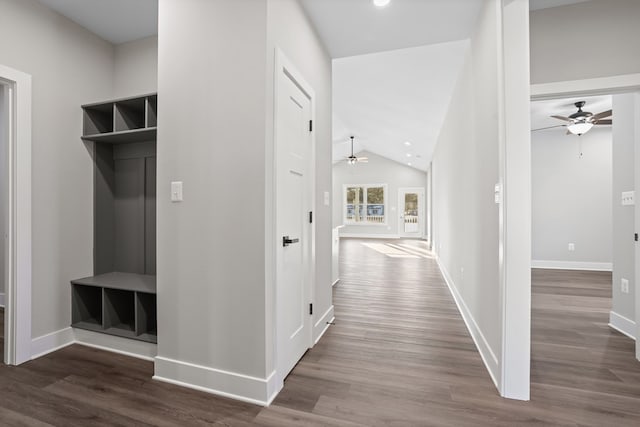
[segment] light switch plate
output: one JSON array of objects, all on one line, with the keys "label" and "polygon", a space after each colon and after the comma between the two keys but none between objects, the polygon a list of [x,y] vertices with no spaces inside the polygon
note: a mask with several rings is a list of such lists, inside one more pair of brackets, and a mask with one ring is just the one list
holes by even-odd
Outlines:
[{"label": "light switch plate", "polygon": [[626,191],[621,193],[621,204],[624,206],[628,206],[635,205],[635,191]]},{"label": "light switch plate", "polygon": [[171,182],[171,201],[174,202],[179,202],[183,201],[183,184],[180,180],[176,182]]},{"label": "light switch plate", "polygon": [[496,204],[500,204],[502,202],[502,198],[501,185],[499,184],[495,184],[494,189],[494,201]]}]

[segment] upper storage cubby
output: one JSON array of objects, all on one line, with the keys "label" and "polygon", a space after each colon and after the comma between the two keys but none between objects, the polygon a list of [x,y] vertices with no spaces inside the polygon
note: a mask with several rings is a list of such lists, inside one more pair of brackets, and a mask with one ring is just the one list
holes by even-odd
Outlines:
[{"label": "upper storage cubby", "polygon": [[108,102],[83,105],[83,140],[116,144],[138,142],[148,140],[155,140],[156,136],[157,94],[152,94],[122,99]]}]

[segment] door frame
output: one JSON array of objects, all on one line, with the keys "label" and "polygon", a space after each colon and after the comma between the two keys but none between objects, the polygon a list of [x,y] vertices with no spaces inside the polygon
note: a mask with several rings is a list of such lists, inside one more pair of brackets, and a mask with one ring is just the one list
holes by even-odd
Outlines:
[{"label": "door frame", "polygon": [[[569,81],[565,81],[543,84],[537,84],[531,85],[531,101],[543,100],[581,96],[610,95],[624,93],[632,93],[640,91],[640,73],[635,74]],[[640,308],[640,286],[638,286],[640,275],[640,248],[636,244],[635,251],[635,301],[636,311],[635,315],[636,329],[636,359],[640,360]],[[636,137],[635,172],[635,189],[640,188],[640,147]],[[635,209],[635,229],[640,230],[640,209]],[[640,119],[638,111],[636,111],[636,125],[640,125]],[[640,108],[640,102],[636,102],[636,110]],[[531,198],[530,191],[527,197]],[[635,133],[638,134],[638,128]]]},{"label": "door frame", "polygon": [[[277,102],[280,89],[280,74],[284,73],[309,97],[312,123],[316,123],[316,96],[315,91],[294,64],[286,56],[280,48],[276,46],[275,54],[274,90],[273,153],[273,188],[274,198],[272,227],[274,240],[278,245],[277,224],[277,193],[278,189],[277,174],[277,147],[278,142],[277,127],[278,113]],[[274,293],[274,361],[276,384],[276,393],[282,389],[287,372],[281,372],[280,367],[281,358],[279,345],[278,292],[278,260],[275,248],[273,257]],[[308,248],[309,260],[306,274],[308,278],[305,292],[309,297],[311,305],[315,302],[316,274],[316,257],[315,253],[316,233],[316,221],[314,220],[310,225]],[[315,131],[312,131],[309,164],[309,178],[310,210],[314,213],[312,217],[316,218],[316,142]],[[314,315],[309,314],[309,327],[307,340],[309,349],[314,346],[313,335],[314,326],[313,322]]]},{"label": "door frame", "polygon": [[32,186],[31,182],[32,80],[30,75],[0,64],[0,85],[5,87],[9,119],[8,140],[8,215],[5,246],[8,259],[5,277],[5,341],[4,360],[6,364],[17,365],[31,359],[31,328],[32,256]]},{"label": "door frame", "polygon": [[[426,205],[425,207],[426,199],[426,192],[424,187],[399,187],[397,191],[398,203],[397,207],[398,223],[398,231],[397,229],[398,236],[410,238],[415,237],[423,239],[425,234],[425,228],[426,220],[425,222]],[[406,235],[404,231],[404,222],[401,223],[399,219],[401,214],[404,219],[404,200],[401,200],[400,194],[404,192],[405,193],[409,192],[418,193],[419,201],[419,211],[418,215],[420,220],[418,234],[417,236],[410,235]]]}]

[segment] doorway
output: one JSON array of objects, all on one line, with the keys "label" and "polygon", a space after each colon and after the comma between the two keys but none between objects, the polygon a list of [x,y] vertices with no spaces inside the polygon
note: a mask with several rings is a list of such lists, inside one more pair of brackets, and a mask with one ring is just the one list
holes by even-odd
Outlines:
[{"label": "doorway", "polygon": [[425,193],[424,188],[399,188],[398,193],[398,211],[399,215],[398,228],[398,236],[406,238],[424,238],[425,211],[424,198]]},{"label": "doorway", "polygon": [[32,89],[31,76],[17,70],[0,65],[0,85],[2,96],[0,116],[2,122],[1,131],[3,167],[1,169],[5,184],[3,206],[4,223],[0,233],[4,253],[3,266],[3,279],[5,298],[4,316],[5,320],[3,330],[4,364],[17,365],[31,359],[31,280],[32,276],[31,201],[31,119]]},{"label": "doorway", "polygon": [[275,138],[276,212],[276,346],[278,386],[281,388],[285,378],[312,345],[312,297],[311,293],[313,277],[313,229],[310,214],[313,210],[314,145],[312,127],[314,99],[314,92],[291,63],[278,51],[276,55],[276,84],[275,88],[276,104]]}]

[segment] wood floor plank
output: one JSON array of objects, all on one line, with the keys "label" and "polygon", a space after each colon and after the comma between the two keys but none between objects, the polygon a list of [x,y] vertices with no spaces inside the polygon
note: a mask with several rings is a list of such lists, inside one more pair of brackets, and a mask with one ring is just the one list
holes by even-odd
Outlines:
[{"label": "wood floor plank", "polygon": [[[364,239],[341,240],[341,281],[333,288],[336,320],[323,337],[303,358],[286,379],[284,388],[270,407],[264,408],[152,380],[153,363],[82,346],[74,345],[18,367],[0,366],[0,426],[103,426],[110,425],[133,426],[347,426],[567,426],[640,426],[640,363],[634,359],[634,341],[607,326],[611,300],[611,273],[546,270],[532,270],[532,339],[531,402],[520,402],[501,398],[487,372],[426,243],[414,240],[373,241]],[[381,252],[387,244],[397,256],[405,250],[407,257],[390,257]]]}]

